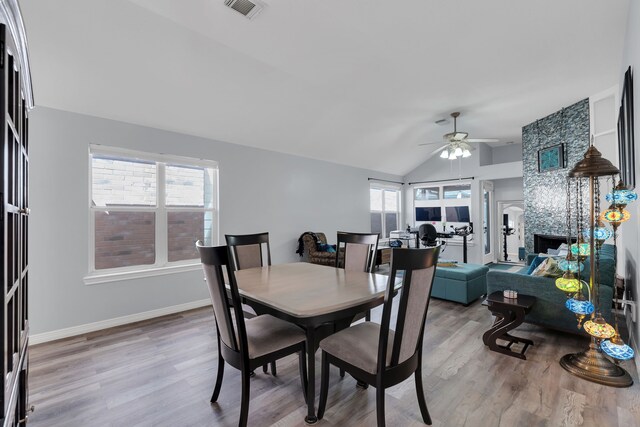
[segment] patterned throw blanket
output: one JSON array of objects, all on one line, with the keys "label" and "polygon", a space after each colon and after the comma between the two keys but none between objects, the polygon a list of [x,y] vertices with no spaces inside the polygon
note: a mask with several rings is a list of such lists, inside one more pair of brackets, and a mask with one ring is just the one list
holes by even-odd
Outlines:
[{"label": "patterned throw blanket", "polygon": [[317,236],[314,232],[307,231],[303,233],[302,234],[298,240],[298,247],[296,251],[297,255],[298,253],[300,257],[303,257],[304,253],[304,242],[303,238],[305,235],[309,235],[313,238],[317,248],[320,242],[319,238]]}]

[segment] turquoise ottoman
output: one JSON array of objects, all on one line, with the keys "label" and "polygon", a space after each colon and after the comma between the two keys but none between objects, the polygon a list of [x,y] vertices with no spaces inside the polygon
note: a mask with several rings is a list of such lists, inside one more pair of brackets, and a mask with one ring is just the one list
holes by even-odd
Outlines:
[{"label": "turquoise ottoman", "polygon": [[438,298],[461,303],[467,305],[479,298],[487,293],[486,276],[489,269],[485,265],[467,264],[461,263],[454,267],[437,267],[432,292],[432,296]]}]

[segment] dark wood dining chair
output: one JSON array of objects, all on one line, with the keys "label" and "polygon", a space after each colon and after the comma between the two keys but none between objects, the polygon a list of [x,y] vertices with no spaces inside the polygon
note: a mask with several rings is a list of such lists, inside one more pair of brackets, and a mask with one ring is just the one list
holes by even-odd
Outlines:
[{"label": "dark wood dining chair", "polygon": [[269,238],[269,232],[241,235],[225,235],[226,241],[231,253],[234,267],[237,270],[271,265],[271,260]]},{"label": "dark wood dining chair", "polygon": [[[392,249],[391,271],[384,301],[381,324],[370,322],[359,323],[330,336],[319,343],[322,350],[321,389],[317,417],[322,420],[326,407],[329,384],[329,368],[331,364],[347,371],[355,378],[375,387],[376,391],[377,425],[381,427],[385,425],[385,389],[398,384],[414,373],[418,402],[424,424],[432,425],[424,395],[421,372],[423,333],[440,246],[426,249]],[[395,331],[390,329],[395,284],[398,271],[402,271],[402,286],[399,294]]]},{"label": "dark wood dining chair", "polygon": [[[369,273],[373,271],[375,264],[379,234],[363,233],[337,232],[337,245],[336,249],[338,256],[336,256],[336,268],[343,268],[348,271],[363,271]],[[370,319],[370,311],[367,311],[364,316],[369,322]],[[360,320],[363,316],[358,316],[353,320]]]},{"label": "dark wood dining chair", "polygon": [[300,374],[304,397],[306,402],[307,379],[306,374],[305,334],[302,329],[288,322],[269,315],[261,315],[246,320],[240,310],[232,310],[224,280],[223,268],[227,268],[229,293],[234,307],[240,307],[240,297],[233,269],[229,265],[229,255],[227,246],[208,247],[199,240],[196,244],[200,256],[212,302],[217,332],[218,350],[218,367],[216,381],[211,399],[212,403],[217,401],[222,384],[225,362],[240,370],[242,375],[242,390],[240,406],[240,426],[247,426],[250,386],[249,378],[254,369],[291,354],[298,353]]},{"label": "dark wood dining chair", "polygon": [[[271,265],[271,260],[269,238],[269,232],[240,235],[224,235],[230,251],[232,264],[235,271],[250,268],[261,267],[265,265]],[[252,308],[244,306],[243,310],[245,317],[249,318],[255,315]],[[271,365],[271,371],[273,376],[277,376],[276,364],[274,361]],[[263,366],[263,373],[268,373],[267,365]]]}]

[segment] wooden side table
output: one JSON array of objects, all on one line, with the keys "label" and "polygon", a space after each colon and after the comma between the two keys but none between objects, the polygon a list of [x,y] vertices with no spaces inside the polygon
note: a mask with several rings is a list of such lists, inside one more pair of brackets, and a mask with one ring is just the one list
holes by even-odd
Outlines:
[{"label": "wooden side table", "polygon": [[[511,356],[526,360],[526,358],[524,354],[528,347],[533,345],[533,341],[511,335],[507,332],[514,329],[524,321],[525,314],[528,313],[536,302],[536,298],[528,295],[518,294],[517,298],[505,298],[502,291],[496,291],[489,295],[486,300],[489,309],[496,318],[492,327],[483,334],[483,343],[488,346],[490,350]],[[520,352],[511,351],[511,347],[516,342],[525,344]],[[501,345],[497,344],[497,339],[508,341],[508,345]]]}]

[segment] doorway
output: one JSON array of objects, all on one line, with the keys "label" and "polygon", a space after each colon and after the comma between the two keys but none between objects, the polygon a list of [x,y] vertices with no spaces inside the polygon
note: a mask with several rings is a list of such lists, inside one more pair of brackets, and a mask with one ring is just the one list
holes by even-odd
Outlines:
[{"label": "doorway", "polygon": [[482,220],[483,252],[483,264],[493,263],[496,258],[494,248],[495,247],[493,227],[493,211],[494,189],[493,182],[489,181],[483,181],[482,186]]},{"label": "doorway", "polygon": [[495,236],[498,243],[498,254],[497,258],[499,262],[506,262],[524,264],[524,202],[519,199],[514,201],[500,201],[497,203],[498,223],[499,225],[496,230]]}]

